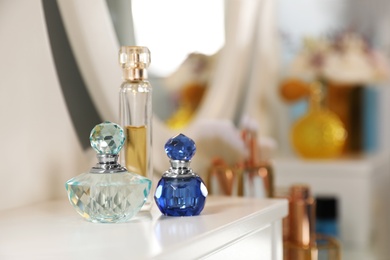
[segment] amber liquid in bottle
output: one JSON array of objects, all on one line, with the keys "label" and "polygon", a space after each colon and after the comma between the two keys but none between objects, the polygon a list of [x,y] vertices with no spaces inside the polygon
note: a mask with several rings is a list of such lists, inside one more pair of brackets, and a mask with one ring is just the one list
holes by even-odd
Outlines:
[{"label": "amber liquid in bottle", "polygon": [[147,177],[147,147],[146,140],[147,130],[146,126],[142,126],[138,127],[134,126],[126,126],[126,136],[127,136],[125,148],[126,166],[129,171],[134,172],[143,176]]}]

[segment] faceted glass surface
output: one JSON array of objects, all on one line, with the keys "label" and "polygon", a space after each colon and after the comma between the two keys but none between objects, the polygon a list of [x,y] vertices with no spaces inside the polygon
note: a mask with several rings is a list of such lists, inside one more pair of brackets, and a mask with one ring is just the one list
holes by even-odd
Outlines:
[{"label": "faceted glass surface", "polygon": [[141,176],[128,172],[105,174],[84,173],[66,182],[65,186],[67,191],[69,200],[71,204],[81,216],[89,221],[99,223],[106,223],[123,222],[128,220],[132,217],[137,214],[145,202],[147,197],[150,192],[151,184],[150,180]]},{"label": "faceted glass surface", "polygon": [[125,135],[123,129],[118,125],[114,123],[106,121],[102,123],[95,126],[92,130],[90,134],[90,138],[91,146],[100,154],[118,154],[124,144],[125,140]]},{"label": "faceted glass surface", "polygon": [[200,214],[204,207],[207,194],[207,189],[200,177],[193,177],[181,178],[179,177],[175,178],[163,177],[159,182],[157,186],[154,198],[159,209],[164,215],[173,216],[191,216]]},{"label": "faceted glass surface", "polygon": [[196,151],[196,147],[194,141],[186,136],[182,134],[180,134],[176,136],[169,139],[165,145],[165,153],[166,151],[168,157],[172,160],[180,160],[189,161],[194,155]]}]

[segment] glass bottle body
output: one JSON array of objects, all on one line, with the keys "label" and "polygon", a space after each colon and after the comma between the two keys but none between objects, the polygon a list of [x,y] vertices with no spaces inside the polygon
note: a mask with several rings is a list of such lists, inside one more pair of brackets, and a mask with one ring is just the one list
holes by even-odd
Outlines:
[{"label": "glass bottle body", "polygon": [[[124,128],[126,136],[126,143],[121,155],[121,164],[126,166],[129,171],[136,173],[151,180],[153,179],[152,156],[152,88],[150,84],[147,80],[127,80],[122,83],[120,90],[120,125]],[[143,209],[146,210],[150,209],[152,200],[150,195],[147,200]]]},{"label": "glass bottle body", "polygon": [[118,173],[109,173],[105,174],[93,173],[84,173],[69,180],[65,185],[70,203],[82,217],[89,221],[97,223],[109,223],[124,222],[128,220],[138,213],[146,201],[151,189],[151,180],[129,172],[120,172]]},{"label": "glass bottle body", "polygon": [[200,177],[195,175],[191,177],[162,177],[157,186],[155,194],[155,200],[158,207],[164,215],[173,216],[190,216],[199,215],[204,208],[207,195],[207,189]]}]

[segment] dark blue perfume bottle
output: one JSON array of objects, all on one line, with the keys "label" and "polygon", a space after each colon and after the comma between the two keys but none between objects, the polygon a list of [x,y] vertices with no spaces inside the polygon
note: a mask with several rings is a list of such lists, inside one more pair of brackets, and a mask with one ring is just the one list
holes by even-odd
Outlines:
[{"label": "dark blue perfume bottle", "polygon": [[197,174],[193,172],[190,166],[191,159],[195,153],[196,149],[194,141],[183,134],[180,134],[169,139],[165,145],[165,151],[170,159],[171,168],[164,173],[156,188],[154,199],[162,214],[169,216],[190,216],[199,215],[203,209],[208,192],[206,187],[203,181]]}]

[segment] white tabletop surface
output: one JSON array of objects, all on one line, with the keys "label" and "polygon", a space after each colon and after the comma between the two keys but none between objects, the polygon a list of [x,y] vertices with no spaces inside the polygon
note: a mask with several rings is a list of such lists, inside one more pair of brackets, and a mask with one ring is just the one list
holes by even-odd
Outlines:
[{"label": "white tabletop surface", "polygon": [[200,216],[190,217],[170,217],[162,216],[155,204],[150,212],[141,212],[133,219],[126,223],[116,224],[97,224],[88,222],[81,218],[67,201],[53,201],[5,211],[0,211],[0,259],[139,259],[162,258],[173,256],[189,256],[181,259],[197,258],[246,234],[259,227],[269,225],[272,221],[279,220],[287,214],[287,200],[266,200],[225,197],[211,197],[207,198],[206,206]]}]

